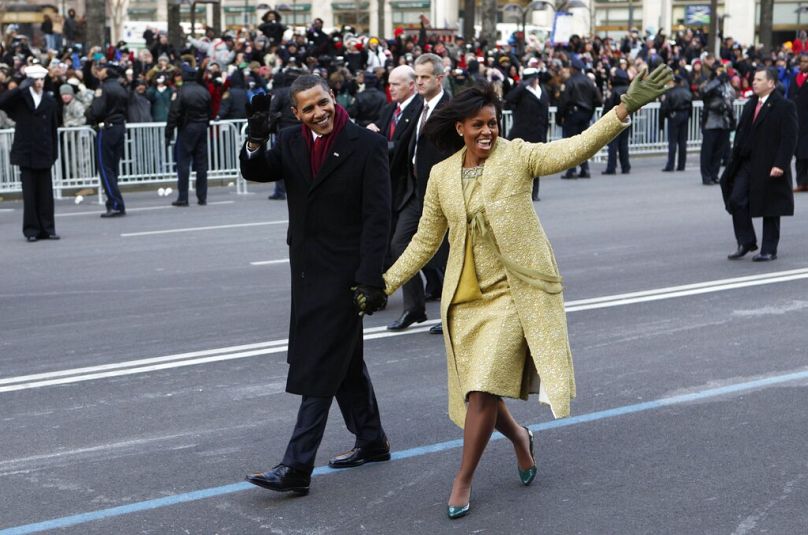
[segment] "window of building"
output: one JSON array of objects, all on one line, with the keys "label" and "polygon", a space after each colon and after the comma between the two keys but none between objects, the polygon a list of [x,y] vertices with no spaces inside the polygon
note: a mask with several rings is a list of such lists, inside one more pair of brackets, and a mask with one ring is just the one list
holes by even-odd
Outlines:
[{"label": "window of building", "polygon": [[368,31],[370,19],[368,10],[369,6],[369,2],[339,2],[332,5],[335,26],[339,28],[346,25],[354,27],[359,33]]}]

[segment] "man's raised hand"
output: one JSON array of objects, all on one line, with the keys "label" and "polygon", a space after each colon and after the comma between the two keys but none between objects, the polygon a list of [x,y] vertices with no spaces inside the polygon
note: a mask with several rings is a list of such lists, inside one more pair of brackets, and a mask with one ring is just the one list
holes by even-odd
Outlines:
[{"label": "man's raised hand", "polygon": [[256,95],[247,103],[248,121],[248,142],[259,146],[264,144],[269,137],[274,121],[270,114],[271,95],[261,94]]}]

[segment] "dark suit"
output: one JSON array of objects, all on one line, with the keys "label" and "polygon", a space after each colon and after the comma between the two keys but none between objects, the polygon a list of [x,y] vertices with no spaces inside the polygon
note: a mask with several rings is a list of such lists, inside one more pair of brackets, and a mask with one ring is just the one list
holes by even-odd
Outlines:
[{"label": "dark suit", "polygon": [[[402,254],[415,234],[423,209],[423,201],[432,166],[448,157],[450,153],[439,149],[423,135],[417,136],[417,129],[423,109],[423,105],[417,118],[414,132],[410,140],[407,155],[408,172],[399,203],[393,207],[399,213],[391,244],[392,255],[395,260]],[[404,309],[418,313],[424,312],[426,298],[424,284],[418,275],[402,286]],[[448,253],[448,243],[444,240],[444,244],[435,256],[423,270],[427,283],[431,288],[430,292],[439,294]],[[446,92],[434,107],[438,109],[445,105],[451,99]],[[411,163],[415,156],[415,164]]]},{"label": "dark suit", "polygon": [[10,156],[10,164],[20,166],[24,205],[23,222],[23,234],[27,237],[44,238],[55,233],[54,210],[51,169],[58,156],[57,111],[57,102],[51,93],[43,91],[40,103],[36,109],[30,90],[16,88],[0,93],[0,108],[8,113],[9,117],[15,121],[15,133]]},{"label": "dark suit", "polygon": [[[759,112],[757,119],[753,122],[754,111],[759,100],[756,96],[750,99],[744,107],[735,137],[731,160],[721,179],[722,192],[727,210],[732,214],[735,233],[739,245],[756,245],[756,238],[752,222],[752,217],[763,217],[763,235],[760,254],[776,254],[779,240],[780,216],[793,216],[794,208],[790,162],[795,150],[798,126],[795,103],[781,97],[776,91],[771,93]],[[773,166],[782,169],[785,173],[779,177],[769,176]]]},{"label": "dark suit", "polygon": [[303,396],[297,424],[282,464],[311,473],[332,400],[336,396],[347,427],[354,434],[359,447],[385,439],[372,386],[363,358],[362,321],[353,302],[351,287],[358,283],[383,288],[382,272],[388,237],[390,213],[390,192],[386,141],[380,136],[349,122],[336,138],[328,156],[316,176],[312,178],[309,151],[300,126],[283,129],[271,151],[262,146],[251,158],[243,148],[240,157],[242,175],[249,180],[264,182],[285,179],[289,213],[288,244],[290,249],[291,285],[292,294],[288,356],[289,370],[286,391]]},{"label": "dark suit", "polygon": [[398,103],[394,102],[389,104],[383,109],[379,120],[374,123],[379,129],[381,134],[388,140],[388,146],[389,166],[391,179],[392,207],[396,214],[402,205],[402,199],[406,190],[410,170],[409,155],[410,157],[409,146],[416,130],[423,105],[423,101],[420,95],[415,95],[413,99],[401,113],[391,139],[389,134]]},{"label": "dark suit", "polygon": [[[576,70],[565,83],[565,88],[562,94],[559,109],[560,118],[563,122],[562,133],[564,138],[572,137],[581,133],[588,128],[596,108],[602,104],[602,97],[592,81],[584,74]],[[581,175],[589,175],[589,165],[587,160],[580,164]],[[570,177],[574,176],[576,168],[570,168],[565,176]]]},{"label": "dark suit", "polygon": [[[529,82],[524,82],[509,91],[505,98],[505,108],[512,110],[513,118],[513,125],[509,133],[508,139],[522,139],[529,142],[546,142],[549,123],[549,112],[550,102],[547,90],[542,88],[540,99],[531,91],[527,89]],[[539,180],[535,177],[533,185],[532,199],[538,200]]]},{"label": "dark suit", "polygon": [[789,88],[789,98],[796,104],[800,126],[795,154],[796,158],[796,181],[798,186],[808,187],[808,79],[803,83],[802,87],[797,87],[796,74],[792,79]]}]

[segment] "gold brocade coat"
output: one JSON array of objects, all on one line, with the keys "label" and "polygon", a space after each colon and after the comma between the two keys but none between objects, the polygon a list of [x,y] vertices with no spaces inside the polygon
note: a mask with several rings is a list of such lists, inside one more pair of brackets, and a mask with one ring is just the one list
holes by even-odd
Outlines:
[{"label": "gold brocade coat", "polygon": [[[615,111],[611,111],[580,135],[548,143],[527,143],[520,139],[509,141],[500,137],[486,160],[481,181],[483,201],[490,230],[494,235],[502,256],[521,266],[535,269],[549,275],[559,276],[554,254],[537,216],[531,199],[532,179],[566,170],[591,157],[628,125],[617,118]],[[405,251],[384,276],[388,296],[417,273],[437,251],[447,230],[450,247],[441,299],[441,318],[446,325],[449,308],[458,286],[464,260],[468,218],[461,182],[461,173],[465,152],[464,148],[432,168],[423,204],[423,211],[416,233]],[[558,418],[569,416],[571,399],[575,396],[575,382],[564,307],[563,293],[549,294],[515,276],[506,269],[508,283],[534,364],[554,416]],[[444,334],[448,372],[449,414],[452,421],[462,427],[465,417],[464,397],[457,371],[450,330],[446,327]]]}]

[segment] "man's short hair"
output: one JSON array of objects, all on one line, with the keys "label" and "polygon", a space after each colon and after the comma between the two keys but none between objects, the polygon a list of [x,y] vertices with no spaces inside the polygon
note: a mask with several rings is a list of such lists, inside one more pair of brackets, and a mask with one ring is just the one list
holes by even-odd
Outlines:
[{"label": "man's short hair", "polygon": [[761,66],[756,69],[756,72],[764,72],[768,81],[772,81],[776,84],[778,80],[778,73],[776,68],[772,67],[767,67]]},{"label": "man's short hair", "polygon": [[296,107],[296,94],[303,91],[313,88],[319,85],[328,93],[330,90],[327,80],[318,76],[309,74],[300,76],[291,83],[290,90],[290,96],[292,103],[292,105]]},{"label": "man's short hair", "polygon": [[441,57],[435,54],[431,53],[424,53],[416,59],[414,64],[415,66],[422,65],[427,63],[431,63],[433,67],[433,75],[438,76],[444,74],[444,70],[443,61]]}]

